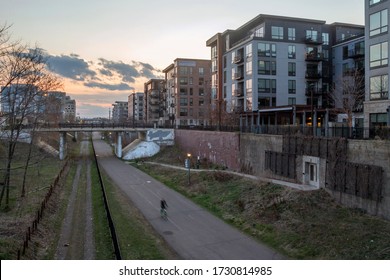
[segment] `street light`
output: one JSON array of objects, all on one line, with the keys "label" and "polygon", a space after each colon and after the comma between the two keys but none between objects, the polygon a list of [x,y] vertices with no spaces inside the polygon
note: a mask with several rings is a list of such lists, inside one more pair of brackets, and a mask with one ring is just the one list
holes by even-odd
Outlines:
[{"label": "street light", "polygon": [[187,157],[185,161],[185,166],[188,170],[188,185],[190,185],[190,164],[191,166],[190,162],[191,154],[189,153],[187,153]]}]

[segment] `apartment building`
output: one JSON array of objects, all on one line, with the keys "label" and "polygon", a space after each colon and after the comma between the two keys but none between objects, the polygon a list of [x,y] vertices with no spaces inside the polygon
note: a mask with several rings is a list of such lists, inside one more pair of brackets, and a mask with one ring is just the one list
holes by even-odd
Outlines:
[{"label": "apartment building", "polygon": [[123,123],[127,121],[128,115],[128,102],[120,101],[115,101],[115,103],[111,105],[113,106],[112,113],[112,121],[115,123]]},{"label": "apartment building", "polygon": [[379,127],[390,127],[390,109],[389,86],[389,76],[390,72],[389,59],[389,48],[390,34],[388,29],[390,1],[386,0],[365,0],[365,48],[367,53],[365,61],[366,96],[364,106],[364,126],[370,128],[370,133],[376,133],[372,131]]},{"label": "apartment building", "polygon": [[[235,30],[227,30],[212,37],[205,44],[211,48],[212,72],[212,98],[213,108],[218,109],[223,104],[224,110],[240,113],[246,125],[261,124],[284,124],[323,125],[332,103],[329,99],[329,92],[333,83],[332,46],[341,41],[360,36],[364,33],[364,26],[347,24],[340,23],[328,24],[324,21],[261,14]],[[313,118],[320,121],[312,122]]]},{"label": "apartment building", "polygon": [[135,93],[135,92],[128,96],[128,120],[131,122],[136,123],[143,122],[144,103],[143,101],[144,97],[144,93],[140,92]]},{"label": "apartment building", "polygon": [[151,79],[144,84],[144,97],[143,102],[144,108],[143,113],[144,111],[143,118],[144,122],[149,123],[153,123],[163,125],[166,119],[166,109],[167,105],[166,104],[165,83],[164,79]]},{"label": "apartment building", "polygon": [[165,75],[165,89],[167,105],[167,117],[171,125],[191,126],[206,125],[209,123],[210,115],[211,78],[211,60],[194,59],[176,58],[174,62],[164,69],[163,72]]}]

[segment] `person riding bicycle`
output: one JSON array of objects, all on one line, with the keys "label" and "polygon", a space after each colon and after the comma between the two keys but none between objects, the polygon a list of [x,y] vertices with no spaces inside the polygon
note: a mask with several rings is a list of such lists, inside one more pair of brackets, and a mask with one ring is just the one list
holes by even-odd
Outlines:
[{"label": "person riding bicycle", "polygon": [[160,204],[161,209],[160,210],[161,215],[166,215],[166,208],[168,208],[168,206],[165,200],[163,199],[161,199]]}]

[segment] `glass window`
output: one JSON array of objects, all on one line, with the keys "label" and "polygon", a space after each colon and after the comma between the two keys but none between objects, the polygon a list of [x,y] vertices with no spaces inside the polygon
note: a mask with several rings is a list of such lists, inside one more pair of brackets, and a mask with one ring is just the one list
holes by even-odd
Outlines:
[{"label": "glass window", "polygon": [[379,100],[388,99],[389,95],[388,90],[389,90],[388,85],[388,75],[380,75],[382,76],[378,76],[370,77],[370,100]]},{"label": "glass window", "polygon": [[388,10],[386,9],[379,12],[370,15],[370,36],[374,36],[379,34],[384,33],[388,31]]},{"label": "glass window", "polygon": [[296,105],[296,98],[295,97],[293,98],[289,97],[288,100],[288,105]]},{"label": "glass window", "polygon": [[264,57],[276,57],[276,44],[262,43],[258,43],[258,55]]},{"label": "glass window", "polygon": [[370,6],[378,3],[383,1],[385,0],[369,0],[369,2]]},{"label": "glass window", "polygon": [[246,64],[246,72],[248,75],[252,75],[252,61],[247,61]]},{"label": "glass window", "polygon": [[264,32],[264,28],[263,26],[258,28],[255,30],[255,37],[263,38],[265,34]]},{"label": "glass window", "polygon": [[201,67],[199,69],[199,75],[204,75],[204,69],[205,68]]},{"label": "glass window", "polygon": [[179,80],[179,84],[182,85],[188,85],[188,79],[186,78],[182,78],[182,76]]},{"label": "glass window", "polygon": [[248,57],[252,57],[252,44],[250,44],[246,46],[246,56]]},{"label": "glass window", "polygon": [[186,67],[180,67],[179,70],[180,75],[188,75],[188,68]]},{"label": "glass window", "polygon": [[290,40],[295,41],[296,37],[296,33],[295,28],[288,28],[288,40]]},{"label": "glass window", "polygon": [[318,40],[318,31],[314,30],[306,30],[306,40],[311,40],[309,41],[317,42]]},{"label": "glass window", "polygon": [[180,108],[180,116],[188,116],[188,112],[187,108]]},{"label": "glass window", "polygon": [[289,94],[295,94],[296,92],[296,81],[294,80],[289,80],[288,83],[288,90]]},{"label": "glass window", "polygon": [[187,92],[187,88],[180,88],[180,95],[187,95],[188,91]]},{"label": "glass window", "polygon": [[246,79],[246,92],[252,92],[252,79],[248,79],[247,81]]},{"label": "glass window", "polygon": [[199,77],[199,86],[203,86],[204,84],[204,78],[203,77]]},{"label": "glass window", "polygon": [[288,58],[291,59],[295,59],[296,57],[296,47],[295,45],[292,45],[288,46]]},{"label": "glass window", "polygon": [[384,66],[388,65],[388,42],[384,42],[379,44],[373,45],[370,46],[370,68]]},{"label": "glass window", "polygon": [[277,39],[282,40],[283,38],[283,27],[279,27],[273,26],[271,27],[272,39]]},{"label": "glass window", "polygon": [[258,74],[263,75],[276,75],[276,62],[274,61],[265,61],[261,60],[259,61],[258,70]]},{"label": "glass window", "polygon": [[187,106],[188,105],[188,101],[187,98],[180,98],[180,106]]},{"label": "glass window", "polygon": [[322,33],[322,38],[324,46],[325,45],[329,45],[329,34],[327,33]]},{"label": "glass window", "polygon": [[258,92],[261,93],[276,93],[276,80],[274,79],[258,79]]},{"label": "glass window", "polygon": [[296,76],[296,63],[289,62],[288,65],[288,76]]}]

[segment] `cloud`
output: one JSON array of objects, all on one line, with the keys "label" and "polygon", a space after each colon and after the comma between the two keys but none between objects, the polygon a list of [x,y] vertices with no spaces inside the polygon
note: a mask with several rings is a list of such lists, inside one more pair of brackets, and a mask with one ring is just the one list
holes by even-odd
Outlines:
[{"label": "cloud", "polygon": [[75,54],[69,55],[54,56],[48,55],[48,66],[51,71],[60,75],[66,78],[69,78],[78,81],[84,81],[89,78],[94,78],[97,74],[96,72],[90,69],[89,63]]},{"label": "cloud", "polygon": [[94,82],[86,82],[88,83],[84,83],[84,86],[93,88],[97,88],[104,89],[112,91],[127,91],[134,90],[134,88],[125,83],[115,84],[102,83]]}]

